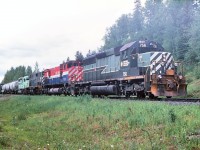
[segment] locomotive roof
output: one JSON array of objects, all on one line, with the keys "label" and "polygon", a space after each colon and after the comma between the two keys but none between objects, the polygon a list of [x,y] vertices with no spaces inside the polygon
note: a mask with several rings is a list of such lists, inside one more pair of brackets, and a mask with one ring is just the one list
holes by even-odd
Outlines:
[{"label": "locomotive roof", "polygon": [[133,42],[131,42],[124,45],[120,48],[120,51],[123,51],[129,48],[135,44],[137,42],[135,41]]},{"label": "locomotive roof", "polygon": [[96,54],[91,55],[85,58],[83,61],[84,64],[88,64],[95,63],[96,59],[95,61],[96,57],[98,59],[103,58],[108,56],[113,55],[117,56],[121,54],[119,53],[130,48],[135,49],[135,53],[138,53],[138,49],[141,48],[151,48],[156,50],[154,51],[164,51],[164,48],[158,43],[153,41],[145,40],[141,40],[139,41],[134,41],[117,47],[106,50],[102,52],[100,52]]}]

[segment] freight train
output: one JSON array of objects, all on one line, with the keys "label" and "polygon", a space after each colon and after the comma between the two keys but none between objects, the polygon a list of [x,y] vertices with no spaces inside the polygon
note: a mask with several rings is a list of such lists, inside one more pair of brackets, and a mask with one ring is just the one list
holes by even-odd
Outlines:
[{"label": "freight train", "polygon": [[148,96],[152,98],[160,96],[170,97],[177,96],[184,96],[187,92],[187,87],[186,80],[181,69],[182,68],[179,62],[175,62],[171,53],[164,51],[164,48],[159,43],[152,41],[145,40],[143,41],[136,41],[128,43],[124,45],[106,50],[87,57],[82,61],[84,62],[72,61],[64,62],[58,66],[47,69],[41,72],[34,73],[29,76],[22,77],[17,81],[5,84],[2,87],[2,93],[12,93],[35,94],[47,94],[51,95],[55,94],[58,95],[62,94],[67,95],[75,95],[90,94],[93,96],[107,96],[112,95],[129,97],[134,95],[140,98]]}]

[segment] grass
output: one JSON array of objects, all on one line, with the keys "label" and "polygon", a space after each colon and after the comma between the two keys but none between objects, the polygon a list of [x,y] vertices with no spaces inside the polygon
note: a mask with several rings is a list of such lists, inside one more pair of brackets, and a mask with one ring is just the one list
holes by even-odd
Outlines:
[{"label": "grass", "polygon": [[200,80],[197,80],[193,82],[188,84],[188,86],[187,90],[188,94],[187,93],[188,97],[200,98]]},{"label": "grass", "polygon": [[189,65],[186,65],[184,66],[186,75],[187,85],[188,83],[187,90],[187,97],[198,98],[200,98],[200,68],[199,64],[193,64]]},{"label": "grass", "polygon": [[199,80],[196,76],[195,78],[194,72],[189,72],[191,73],[188,73],[186,77],[188,85],[187,88],[187,97],[200,98],[200,78]]},{"label": "grass", "polygon": [[200,106],[196,105],[171,105],[164,103],[153,102],[125,101],[102,100],[93,99],[89,96],[79,97],[38,96],[12,96],[6,98],[8,99],[0,102],[0,149],[44,149],[44,147],[48,149],[80,149],[84,150],[89,149],[93,150],[104,149],[164,149],[200,149],[200,139],[197,137],[200,136]]}]

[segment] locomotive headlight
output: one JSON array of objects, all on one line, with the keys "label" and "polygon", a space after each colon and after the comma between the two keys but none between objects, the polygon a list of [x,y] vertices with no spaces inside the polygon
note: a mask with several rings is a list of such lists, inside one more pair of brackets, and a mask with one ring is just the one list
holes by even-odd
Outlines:
[{"label": "locomotive headlight", "polygon": [[158,75],[158,79],[162,79],[162,76],[160,75]]},{"label": "locomotive headlight", "polygon": [[166,55],[164,54],[162,54],[162,60],[165,61],[166,61]]}]

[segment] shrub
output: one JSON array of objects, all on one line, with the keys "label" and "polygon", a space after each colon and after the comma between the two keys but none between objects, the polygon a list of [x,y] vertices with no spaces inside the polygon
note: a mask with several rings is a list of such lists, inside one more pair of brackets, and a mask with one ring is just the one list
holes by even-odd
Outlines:
[{"label": "shrub", "polygon": [[176,114],[175,114],[173,109],[169,111],[170,120],[173,124],[175,122],[177,117]]},{"label": "shrub", "polygon": [[2,146],[7,147],[5,146],[9,146],[9,142],[10,142],[9,138],[3,135],[4,136],[0,136],[0,148]]},{"label": "shrub", "polygon": [[17,117],[18,120],[26,120],[27,117],[25,112],[21,112],[23,113],[20,113]]},{"label": "shrub", "polygon": [[200,66],[197,65],[194,69],[194,76],[197,78],[195,79],[200,79]]}]

